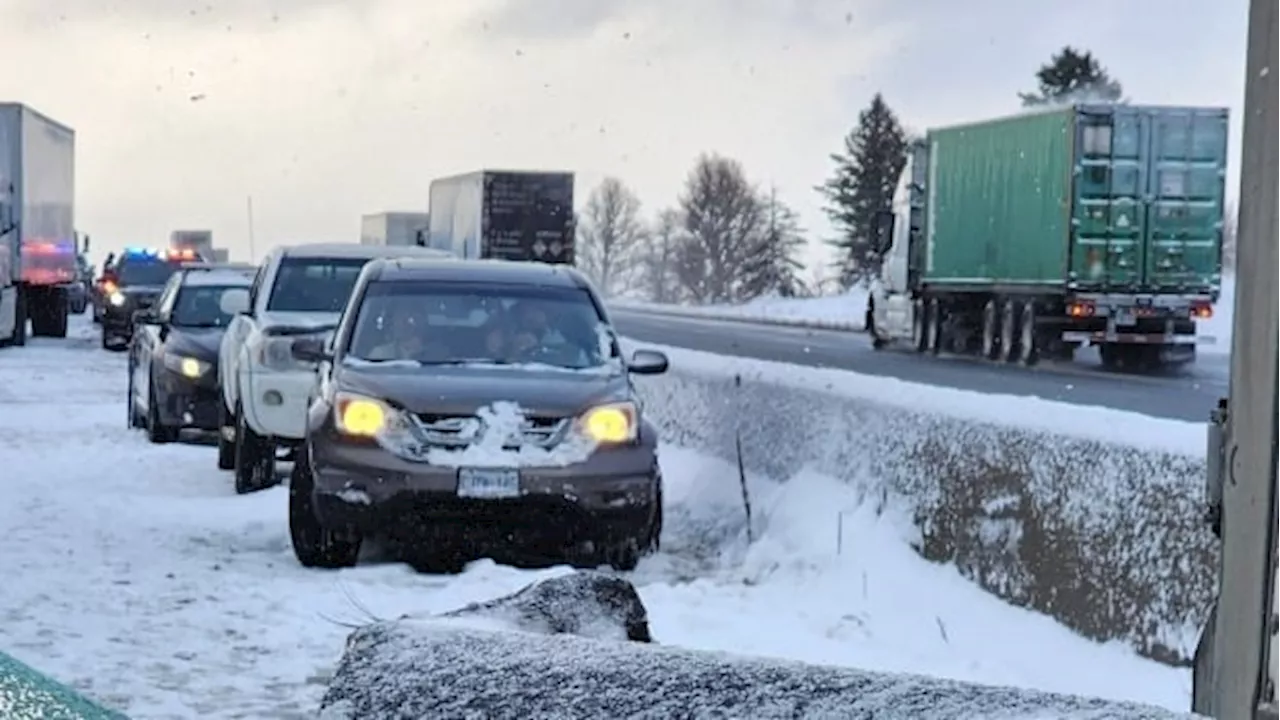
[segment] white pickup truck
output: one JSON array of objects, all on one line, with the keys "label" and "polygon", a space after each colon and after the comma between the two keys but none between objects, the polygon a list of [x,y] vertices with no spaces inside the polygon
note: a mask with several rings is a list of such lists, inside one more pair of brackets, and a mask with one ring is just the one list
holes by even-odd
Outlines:
[{"label": "white pickup truck", "polygon": [[359,273],[370,259],[390,257],[453,257],[444,251],[415,247],[384,247],[354,244],[312,244],[276,248],[262,261],[249,291],[248,306],[232,320],[220,344],[218,364],[218,381],[223,401],[218,443],[218,468],[234,471],[236,492],[248,493],[275,485],[275,468],[278,450],[293,451],[303,438],[308,398],[315,381],[315,368],[292,358],[291,342],[301,336],[331,333],[345,307]]}]

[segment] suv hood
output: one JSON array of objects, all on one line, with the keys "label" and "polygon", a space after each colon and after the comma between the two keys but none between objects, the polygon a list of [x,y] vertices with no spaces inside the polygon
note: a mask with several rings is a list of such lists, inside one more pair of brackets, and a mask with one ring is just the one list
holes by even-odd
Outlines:
[{"label": "suv hood", "polygon": [[546,417],[567,417],[576,415],[595,405],[631,399],[630,385],[626,374],[589,371],[574,371],[518,366],[479,367],[473,366],[411,368],[344,365],[340,370],[337,384],[340,389],[382,399],[416,414],[474,415],[478,409],[499,402],[514,402],[531,415]]}]

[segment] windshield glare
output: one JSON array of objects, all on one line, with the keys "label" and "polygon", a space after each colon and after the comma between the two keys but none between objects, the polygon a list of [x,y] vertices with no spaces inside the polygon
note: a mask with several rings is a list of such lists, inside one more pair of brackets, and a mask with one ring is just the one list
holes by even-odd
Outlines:
[{"label": "windshield glare", "polygon": [[118,284],[125,286],[133,285],[142,286],[161,286],[166,283],[174,272],[180,268],[181,264],[161,261],[139,261],[135,260],[122,263],[117,268]]},{"label": "windshield glare", "polygon": [[495,364],[537,364],[573,369],[600,368],[617,352],[612,340],[601,342],[603,321],[590,295],[582,289],[398,282],[371,284],[367,289],[350,339],[347,356],[368,362],[415,361],[426,364],[486,363]]},{"label": "windshield glare", "polygon": [[266,309],[270,311],[293,312],[342,312],[356,281],[367,259],[297,258],[286,258],[281,262]]},{"label": "windshield glare", "polygon": [[226,327],[234,316],[224,312],[221,307],[222,296],[229,290],[244,290],[245,286],[186,286],[179,290],[170,318],[170,325],[186,327]]}]

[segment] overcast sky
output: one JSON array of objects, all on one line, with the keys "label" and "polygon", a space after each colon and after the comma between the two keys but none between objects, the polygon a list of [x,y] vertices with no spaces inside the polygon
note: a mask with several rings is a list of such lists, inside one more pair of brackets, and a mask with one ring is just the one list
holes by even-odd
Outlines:
[{"label": "overcast sky", "polygon": [[1245,0],[652,0],[0,0],[0,100],[22,101],[77,129],[79,228],[95,237],[95,251],[127,244],[162,244],[174,228],[212,228],[216,243],[243,259],[250,254],[246,197],[253,196],[256,255],[277,243],[357,239],[360,214],[385,210],[425,210],[430,178],[486,167],[576,170],[580,202],[605,173],[619,176],[637,191],[649,213],[672,203],[696,154],[712,150],[738,158],[757,181],[774,184],[817,238],[829,232],[813,188],[830,172],[830,154],[877,89],[909,127],[918,128],[1016,111],[1018,90],[1033,89],[1035,68],[1064,43],[1093,50],[1134,102],[1230,106],[1233,114],[1233,149],[1238,145],[1246,18]]}]

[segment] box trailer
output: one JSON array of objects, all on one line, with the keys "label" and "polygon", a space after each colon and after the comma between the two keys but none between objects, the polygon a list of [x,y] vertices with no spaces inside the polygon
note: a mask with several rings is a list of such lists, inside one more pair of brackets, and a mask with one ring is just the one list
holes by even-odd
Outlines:
[{"label": "box trailer", "polygon": [[387,246],[426,246],[429,227],[429,214],[420,212],[384,212],[362,216],[360,240],[361,244]]},{"label": "box trailer", "polygon": [[74,221],[74,163],[75,131],[24,105],[0,101],[0,345],[22,345],[26,342],[28,321],[34,336],[63,337],[67,336],[69,286],[78,279],[78,252]]},{"label": "box trailer", "polygon": [[574,174],[567,172],[547,172],[483,170],[435,180],[430,185],[428,245],[445,250],[461,258],[482,258],[572,264],[575,260],[575,221],[573,207]]},{"label": "box trailer", "polygon": [[211,259],[214,251],[212,230],[175,230],[170,233],[169,249],[178,251],[190,250],[207,260]]},{"label": "box trailer", "polygon": [[912,146],[891,207],[879,213],[873,242],[884,255],[883,273],[869,302],[867,322],[876,347],[907,340],[920,352],[975,352],[989,359],[1032,364],[1044,355],[1068,360],[1080,346],[1095,345],[1107,366],[1149,367],[1195,359],[1196,320],[1209,317],[1220,288],[1228,114],[1227,109],[1120,105],[1075,105],[930,131]]}]

